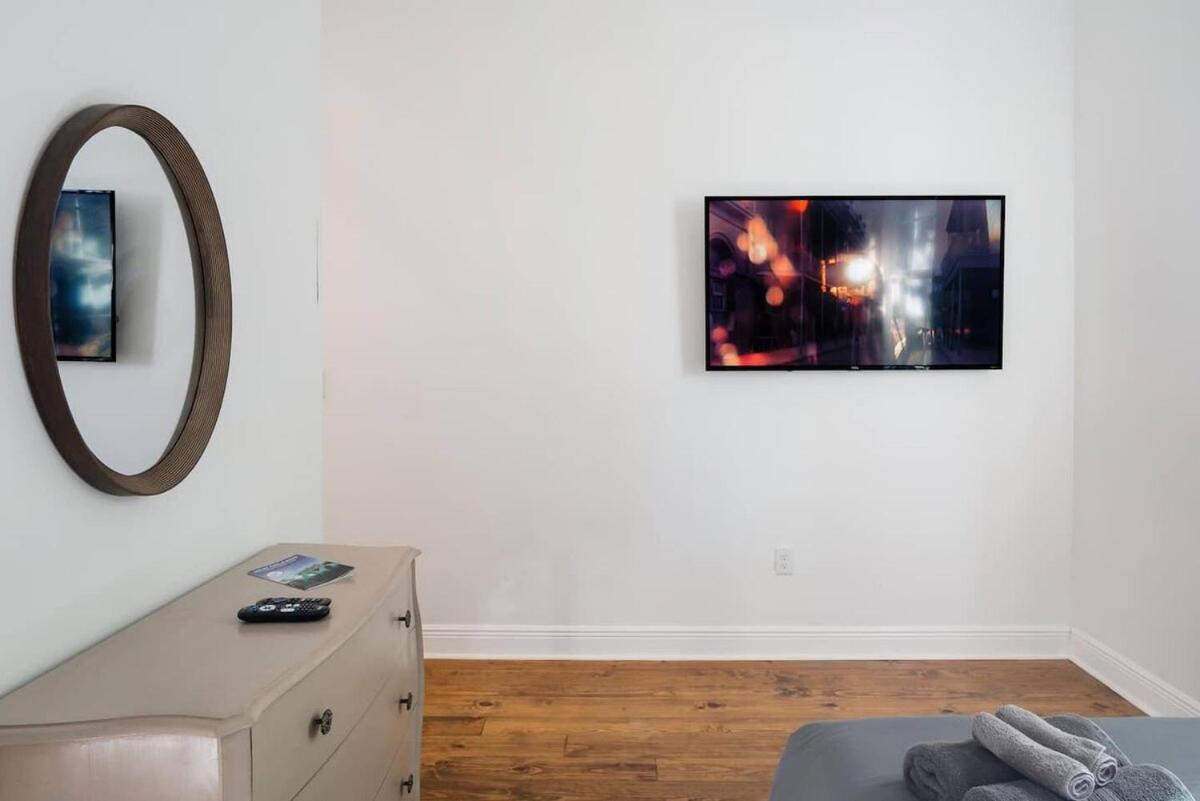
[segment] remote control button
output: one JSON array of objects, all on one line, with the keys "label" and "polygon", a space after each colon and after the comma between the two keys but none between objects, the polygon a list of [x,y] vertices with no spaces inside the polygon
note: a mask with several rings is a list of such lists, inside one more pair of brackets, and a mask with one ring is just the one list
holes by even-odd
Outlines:
[{"label": "remote control button", "polygon": [[265,604],[267,605],[262,605],[258,607],[258,611],[264,612],[268,612],[276,610],[276,606],[272,604]]}]

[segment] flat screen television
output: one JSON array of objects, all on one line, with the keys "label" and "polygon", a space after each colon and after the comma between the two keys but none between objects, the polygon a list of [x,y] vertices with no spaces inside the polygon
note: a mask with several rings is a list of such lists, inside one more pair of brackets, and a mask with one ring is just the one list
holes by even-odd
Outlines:
[{"label": "flat screen television", "polygon": [[115,267],[115,194],[106,190],[63,190],[60,195],[51,237],[50,280],[51,317],[57,360],[116,362]]},{"label": "flat screen television", "polygon": [[1005,198],[999,195],[943,196],[711,196],[706,198],[706,368],[712,370],[1001,369],[1002,363],[1003,283]]}]

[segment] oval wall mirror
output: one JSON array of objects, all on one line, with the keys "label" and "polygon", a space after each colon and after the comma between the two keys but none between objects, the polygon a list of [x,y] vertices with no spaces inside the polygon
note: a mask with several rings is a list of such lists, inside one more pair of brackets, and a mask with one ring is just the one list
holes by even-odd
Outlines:
[{"label": "oval wall mirror", "polygon": [[26,374],[39,413],[58,450],[77,473],[98,489],[120,495],[151,495],[166,491],[187,477],[204,452],[221,407],[228,371],[231,330],[231,303],[227,251],[215,200],[198,159],[180,132],[165,118],[146,107],[112,105],[87,108],[67,121],[54,136],[37,165],[27,194],[18,235],[14,289],[17,330]]}]

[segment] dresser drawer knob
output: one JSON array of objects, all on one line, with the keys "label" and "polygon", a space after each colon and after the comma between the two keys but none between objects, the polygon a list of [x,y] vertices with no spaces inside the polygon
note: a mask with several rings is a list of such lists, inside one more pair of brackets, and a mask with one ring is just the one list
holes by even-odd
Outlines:
[{"label": "dresser drawer knob", "polygon": [[413,702],[413,695],[411,691],[406,696],[399,699],[400,706],[411,711]]},{"label": "dresser drawer knob", "polygon": [[321,735],[328,735],[332,728],[333,714],[331,709],[325,709],[321,716],[313,718],[313,725],[316,726]]},{"label": "dresser drawer knob", "polygon": [[395,619],[399,622],[403,622],[406,628],[410,628],[412,624],[412,614],[411,610],[407,610],[404,616],[400,616]]},{"label": "dresser drawer knob", "polygon": [[414,787],[414,775],[410,773],[406,780],[401,782],[400,789],[400,794],[404,795],[406,792],[412,794]]}]

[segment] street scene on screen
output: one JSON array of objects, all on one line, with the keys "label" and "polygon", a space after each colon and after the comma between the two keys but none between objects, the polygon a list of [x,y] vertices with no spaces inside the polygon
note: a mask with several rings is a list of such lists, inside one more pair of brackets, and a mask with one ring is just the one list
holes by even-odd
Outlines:
[{"label": "street scene on screen", "polygon": [[1001,362],[1003,205],[1001,198],[834,198],[708,199],[707,328],[709,365],[717,368],[924,367],[999,367]]}]

